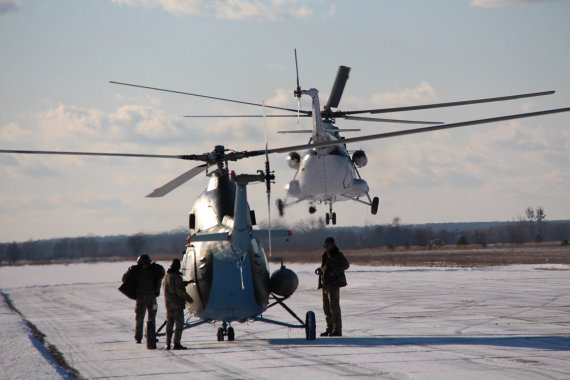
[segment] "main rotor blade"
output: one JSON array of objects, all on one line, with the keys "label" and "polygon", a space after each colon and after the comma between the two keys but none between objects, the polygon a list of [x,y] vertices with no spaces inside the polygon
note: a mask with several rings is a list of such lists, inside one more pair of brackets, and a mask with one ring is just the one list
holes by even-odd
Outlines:
[{"label": "main rotor blade", "polygon": [[337,73],[327,104],[324,107],[328,109],[333,108],[338,108],[339,103],[341,99],[346,83],[349,77],[350,68],[345,66],[340,66]]},{"label": "main rotor blade", "polygon": [[438,108],[447,107],[459,106],[482,103],[502,101],[533,97],[555,94],[555,91],[545,91],[539,92],[522,94],[507,96],[489,98],[452,102],[429,104],[423,105],[398,107],[351,111],[339,111],[333,112],[333,117],[338,117],[346,115],[350,115],[364,113],[373,113],[371,114],[409,111]]},{"label": "main rotor blade", "polygon": [[[277,133],[282,134],[293,134],[308,133],[312,133],[312,130],[280,130],[282,131],[277,131]],[[341,128],[339,129],[335,129],[334,132],[357,132],[361,131],[361,129],[347,128]]]},{"label": "main rotor blade", "polygon": [[343,118],[347,120],[363,121],[380,122],[396,123],[413,124],[442,124],[442,122],[420,121],[405,120],[397,119],[375,118],[368,117],[352,116],[344,116]]},{"label": "main rotor blade", "polygon": [[210,165],[206,164],[202,164],[191,169],[177,177],[161,187],[156,189],[151,193],[146,196],[149,197],[161,197],[167,194],[178,187],[185,183],[197,175],[205,171]]},{"label": "main rotor blade", "polygon": [[[242,115],[186,115],[183,117],[188,118],[261,118],[265,117],[270,118],[276,118],[299,117],[296,115]],[[301,117],[309,117],[312,115],[308,114],[304,114],[302,115],[298,115]]]},{"label": "main rotor blade", "polygon": [[[262,104],[243,101],[225,98],[211,96],[199,94],[180,91],[175,90],[171,90],[159,88],[140,85],[121,82],[111,81],[108,83],[140,88],[153,90],[158,91],[173,93],[193,96],[216,100],[236,103],[241,104],[263,107]],[[264,107],[268,108],[275,109],[292,112],[297,112],[297,110],[295,109],[286,108],[274,106],[269,106],[267,105]],[[302,110],[299,112],[307,114],[310,111],[304,111]]]},{"label": "main rotor blade", "polygon": [[119,153],[91,152],[65,151],[51,151],[29,150],[0,150],[0,153],[25,154],[57,155],[63,155],[86,156],[97,156],[120,157],[134,157],[157,158],[163,158],[186,159],[193,159],[183,155],[167,155],[145,154]]},{"label": "main rotor blade", "polygon": [[468,126],[523,118],[534,117],[544,115],[566,112],[570,112],[570,107],[540,111],[528,113],[510,115],[484,119],[474,120],[455,123],[445,124],[421,128],[391,132],[348,138],[340,140],[293,146],[269,149],[268,153],[284,153],[292,151],[302,150],[314,148],[320,148],[378,139],[388,138],[406,135],[423,133]]}]

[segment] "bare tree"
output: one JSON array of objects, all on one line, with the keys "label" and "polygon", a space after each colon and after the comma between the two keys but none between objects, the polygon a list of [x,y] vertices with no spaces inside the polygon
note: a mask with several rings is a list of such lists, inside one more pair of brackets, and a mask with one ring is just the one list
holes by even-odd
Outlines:
[{"label": "bare tree", "polygon": [[546,215],[542,206],[539,206],[536,210],[535,215],[537,227],[537,233],[534,240],[538,243],[543,241],[543,224],[546,218]]}]

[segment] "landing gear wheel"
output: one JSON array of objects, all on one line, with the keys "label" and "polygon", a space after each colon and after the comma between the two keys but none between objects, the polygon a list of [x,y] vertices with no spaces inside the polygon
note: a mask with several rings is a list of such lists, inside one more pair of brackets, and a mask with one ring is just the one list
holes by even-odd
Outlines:
[{"label": "landing gear wheel", "polygon": [[234,341],[235,339],[235,333],[233,327],[229,327],[227,331],[228,341]]},{"label": "landing gear wheel", "polygon": [[276,203],[278,210],[280,216],[283,217],[284,215],[284,209],[285,205],[282,199],[277,199]]},{"label": "landing gear wheel", "polygon": [[326,213],[325,222],[326,220],[326,225],[329,225],[330,223],[330,214],[328,213]]},{"label": "landing gear wheel", "polygon": [[334,211],[332,214],[331,221],[332,219],[332,224],[335,225],[336,225],[336,214]]},{"label": "landing gear wheel", "polygon": [[316,322],[315,315],[313,311],[308,311],[306,314],[305,324],[306,340],[312,341],[316,339]]},{"label": "landing gear wheel", "polygon": [[374,197],[372,201],[371,210],[372,215],[376,215],[378,211],[379,203],[379,199],[378,197]]},{"label": "landing gear wheel", "polygon": [[218,327],[217,336],[217,340],[220,341],[224,341],[224,330],[221,326],[219,329]]},{"label": "landing gear wheel", "polygon": [[309,208],[309,212],[310,214],[314,214],[316,211],[316,207],[314,206],[310,206]]}]

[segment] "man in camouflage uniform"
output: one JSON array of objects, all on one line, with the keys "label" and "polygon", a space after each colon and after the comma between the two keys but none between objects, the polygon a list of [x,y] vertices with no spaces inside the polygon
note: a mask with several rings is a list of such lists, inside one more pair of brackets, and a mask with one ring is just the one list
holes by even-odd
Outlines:
[{"label": "man in camouflage uniform", "polygon": [[157,310],[157,303],[156,298],[160,293],[160,288],[162,280],[164,276],[164,269],[161,265],[152,262],[148,255],[144,254],[137,259],[137,265],[131,266],[123,276],[123,283],[129,284],[135,291],[136,302],[135,311],[135,339],[137,343],[141,343],[143,335],[144,317],[148,313],[147,319],[154,327]]},{"label": "man in camouflage uniform", "polygon": [[327,326],[327,330],[320,335],[323,336],[342,336],[342,325],[340,303],[340,288],[347,285],[346,279],[344,271],[349,268],[349,262],[335,244],[334,238],[329,237],[325,239],[324,246],[326,250],[322,256],[322,265],[315,270],[315,274],[319,275],[319,281],[318,288],[322,289],[323,301],[323,309],[325,314]]},{"label": "man in camouflage uniform", "polygon": [[166,330],[166,344],[165,349],[170,351],[173,332],[173,327],[175,326],[173,350],[183,350],[188,348],[181,345],[181,339],[184,321],[184,310],[186,302],[191,303],[193,302],[192,298],[186,292],[185,288],[188,283],[183,280],[180,272],[181,264],[179,259],[173,259],[172,263],[166,274],[164,281],[164,288],[165,304],[167,313]]}]

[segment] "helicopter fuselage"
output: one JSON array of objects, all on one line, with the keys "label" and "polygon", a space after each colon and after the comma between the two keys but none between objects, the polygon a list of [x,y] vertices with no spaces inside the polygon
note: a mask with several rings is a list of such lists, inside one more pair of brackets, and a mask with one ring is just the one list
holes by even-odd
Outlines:
[{"label": "helicopter fuselage", "polygon": [[346,149],[342,146],[330,148],[314,149],[306,151],[300,162],[294,179],[290,181],[287,187],[287,196],[310,201],[341,201],[364,196],[368,190],[368,184],[357,176],[351,159]]},{"label": "helicopter fuselage", "polygon": [[208,187],[197,200],[192,210],[194,235],[195,241],[188,244],[183,258],[182,269],[184,279],[191,282],[186,289],[195,301],[187,306],[197,318],[208,321],[242,322],[255,318],[267,308],[269,296],[269,275],[267,259],[262,245],[253,233],[247,195],[246,186],[238,185],[231,181],[227,174],[213,173]]},{"label": "helicopter fuselage", "polygon": [[[335,146],[322,148],[315,148],[307,150],[302,157],[295,153],[297,163],[291,160],[291,152],[289,158],[289,165],[297,169],[293,180],[286,185],[287,193],[287,198],[296,198],[296,202],[306,200],[311,203],[328,203],[331,209],[330,216],[332,215],[332,204],[338,201],[351,200],[357,200],[361,197],[368,196],[369,187],[366,181],[361,179],[355,167],[354,159],[350,156],[344,143]],[[312,97],[312,131],[311,142],[316,143],[335,141],[341,141],[340,130],[333,124],[334,120],[320,118],[319,91],[313,88],[308,90],[304,90],[300,93]]]}]

